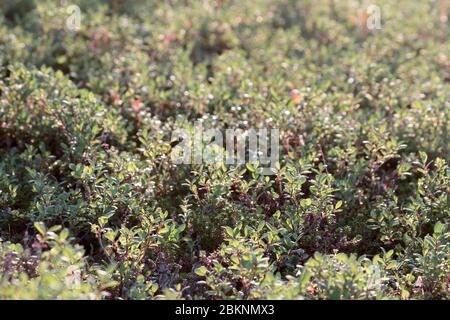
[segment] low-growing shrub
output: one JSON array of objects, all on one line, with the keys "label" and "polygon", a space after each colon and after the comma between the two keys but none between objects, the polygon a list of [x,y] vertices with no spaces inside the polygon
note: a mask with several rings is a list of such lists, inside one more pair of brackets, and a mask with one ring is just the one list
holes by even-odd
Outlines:
[{"label": "low-growing shrub", "polygon": [[[374,0],[381,13],[381,28],[368,28],[374,19],[364,2],[316,0],[198,1],[194,0],[152,1],[93,0],[67,1],[0,1],[0,299],[449,299],[450,287],[449,252],[449,185],[450,35],[448,25],[449,6],[443,0]],[[181,141],[173,138],[178,128],[194,134],[197,125],[216,130],[263,128],[279,130],[279,159],[273,175],[261,175],[262,163],[204,163],[179,164],[171,155]]]}]

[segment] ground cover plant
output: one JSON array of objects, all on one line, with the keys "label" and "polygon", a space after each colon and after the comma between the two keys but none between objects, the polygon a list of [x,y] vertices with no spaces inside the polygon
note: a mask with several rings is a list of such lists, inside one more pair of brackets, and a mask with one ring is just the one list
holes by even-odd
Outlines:
[{"label": "ground cover plant", "polygon": [[[264,0],[246,1],[234,0],[100,1],[0,0],[0,299],[448,299],[450,295],[449,167],[450,53],[449,1],[432,0]],[[169,154],[176,144],[171,137],[176,127],[192,131],[197,121],[210,128],[278,128],[281,156],[274,175],[262,175],[255,164],[194,163],[178,165]],[[379,8],[380,26],[372,23]]]}]

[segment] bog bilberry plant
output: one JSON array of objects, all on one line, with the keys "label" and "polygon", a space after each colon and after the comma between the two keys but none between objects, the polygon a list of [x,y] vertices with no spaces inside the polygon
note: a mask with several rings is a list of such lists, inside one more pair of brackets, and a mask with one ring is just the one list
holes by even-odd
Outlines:
[{"label": "bog bilberry plant", "polygon": [[222,1],[84,0],[70,1],[0,0],[0,299],[448,299],[450,294],[449,167],[450,36],[448,0],[388,0],[366,1],[290,0]]},{"label": "bog bilberry plant", "polygon": [[260,173],[266,175],[271,175],[276,174],[277,170],[276,166],[279,166],[279,130],[271,128],[269,133],[267,128],[259,129],[225,129],[225,136],[220,129],[204,129],[201,122],[197,122],[194,126],[194,131],[190,133],[188,129],[178,129],[173,131],[172,136],[172,143],[171,158],[174,164],[200,164],[204,163],[208,164],[225,165],[241,165],[246,164],[247,169],[262,165],[266,167],[260,167]]}]

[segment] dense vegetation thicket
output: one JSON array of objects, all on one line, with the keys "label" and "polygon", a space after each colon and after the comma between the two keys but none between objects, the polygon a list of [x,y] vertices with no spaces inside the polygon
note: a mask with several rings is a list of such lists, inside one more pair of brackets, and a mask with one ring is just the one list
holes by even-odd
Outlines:
[{"label": "dense vegetation thicket", "polygon": [[[449,2],[437,0],[388,0],[372,1],[381,8],[382,29],[368,29],[367,2],[352,0],[236,0],[98,1],[2,0],[0,6],[0,298],[5,299],[403,299],[448,299],[450,295],[449,167],[450,53]],[[280,163],[277,175],[263,177],[253,165],[196,164],[176,166],[168,155],[174,145],[171,136],[174,128],[192,128],[198,119],[211,128],[278,128],[280,132]],[[77,4],[81,12],[80,30],[67,29],[68,5]]]}]

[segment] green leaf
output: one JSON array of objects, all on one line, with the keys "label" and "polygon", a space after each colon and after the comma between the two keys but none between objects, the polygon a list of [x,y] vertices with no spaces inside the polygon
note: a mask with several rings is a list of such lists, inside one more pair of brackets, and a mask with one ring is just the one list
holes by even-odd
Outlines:
[{"label": "green leaf", "polygon": [[387,258],[393,257],[392,256],[394,252],[394,250],[389,250],[385,255],[386,259]]},{"label": "green leaf", "polygon": [[63,229],[60,233],[60,235],[59,236],[61,241],[65,241],[68,237],[69,235],[69,231],[67,229]]},{"label": "green leaf", "polygon": [[437,222],[434,227],[434,233],[436,234],[440,234],[444,233],[447,228],[448,227],[444,224],[440,222]]},{"label": "green leaf", "polygon": [[195,271],[195,273],[199,276],[204,276],[206,275],[208,271],[206,267],[204,266],[202,266],[198,268]]},{"label": "green leaf", "polygon": [[410,297],[410,294],[407,290],[403,289],[401,291],[401,295],[402,299],[406,300],[407,299]]},{"label": "green leaf", "polygon": [[312,204],[312,200],[309,198],[305,198],[307,199],[302,199],[300,202],[301,207],[305,208],[311,205]]},{"label": "green leaf", "polygon": [[34,226],[38,232],[42,235],[45,235],[46,233],[46,228],[44,224],[45,223],[40,222],[36,222],[35,221]]}]

